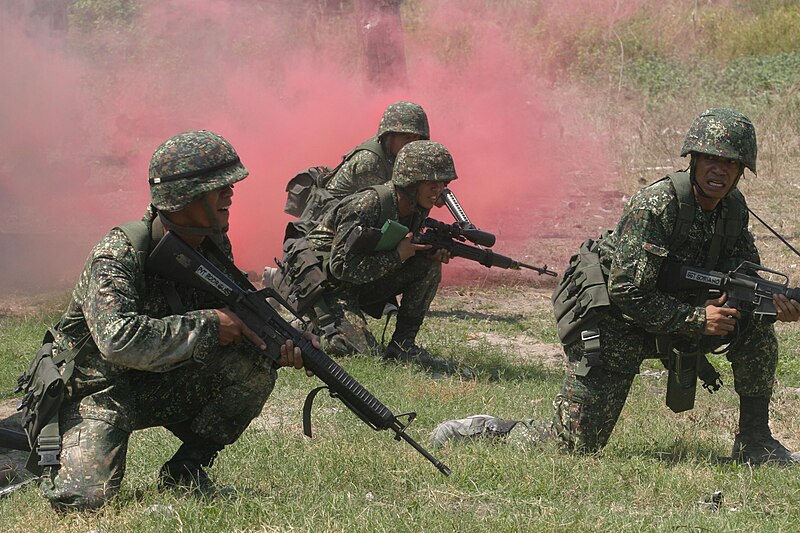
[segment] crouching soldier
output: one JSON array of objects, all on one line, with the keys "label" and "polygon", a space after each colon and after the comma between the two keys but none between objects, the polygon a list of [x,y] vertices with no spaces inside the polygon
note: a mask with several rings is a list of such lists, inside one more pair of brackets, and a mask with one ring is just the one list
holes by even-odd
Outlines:
[{"label": "crouching soldier", "polygon": [[446,250],[429,251],[430,245],[414,244],[411,234],[419,228],[449,182],[457,178],[451,155],[443,145],[426,139],[408,143],[399,151],[389,183],[369,187],[342,200],[308,236],[307,241],[296,254],[285,254],[281,267],[283,292],[311,319],[323,338],[329,354],[375,353],[380,347],[367,326],[364,313],[379,318],[387,302],[396,302],[396,295],[402,295],[392,338],[382,355],[387,359],[417,362],[423,366],[451,373],[454,369],[451,362],[436,358],[416,344],[416,337],[441,281],[441,263],[450,261]]},{"label": "crouching soldier", "polygon": [[190,286],[168,281],[148,271],[147,254],[167,231],[174,232],[216,264],[215,255],[232,259],[227,232],[234,184],[249,175],[231,144],[219,135],[204,130],[182,133],[167,140],[153,153],[149,174],[151,201],[143,220],[113,228],[91,251],[63,317],[47,336],[52,341],[44,346],[27,377],[32,384],[43,378],[33,368],[57,368],[64,381],[63,399],[50,418],[26,395],[27,431],[34,444],[29,468],[43,474],[41,486],[45,495],[58,510],[98,509],[117,493],[124,476],[129,439],[132,431],[163,425],[182,442],[178,450],[160,469],[160,485],[214,491],[205,469],[225,446],[233,443],[260,412],[276,381],[276,366],[265,352],[280,353],[279,366],[303,367],[301,353],[290,341],[281,346],[267,344],[219,301]]}]

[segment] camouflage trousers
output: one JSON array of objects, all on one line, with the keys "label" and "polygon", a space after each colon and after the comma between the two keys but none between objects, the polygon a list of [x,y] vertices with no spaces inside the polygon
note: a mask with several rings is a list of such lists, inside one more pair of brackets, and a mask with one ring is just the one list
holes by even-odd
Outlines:
[{"label": "camouflage trousers", "polygon": [[378,350],[378,343],[368,328],[364,312],[378,318],[386,302],[395,302],[395,297],[402,294],[402,298],[398,310],[398,320],[403,319],[413,323],[421,324],[438,289],[442,274],[440,262],[431,260],[420,255],[416,255],[405,262],[400,269],[369,283],[361,285],[350,285],[324,295],[324,300],[335,320],[338,333],[331,339],[323,339],[325,350],[332,355],[344,355],[356,353],[369,353]]},{"label": "camouflage trousers", "polygon": [[[583,354],[583,346],[580,340],[565,347],[569,368],[561,390],[554,400],[554,432],[566,449],[589,453],[600,450],[607,443],[626,400],[635,374],[627,369],[638,368],[644,359],[656,357],[653,340],[641,342],[646,336],[623,335],[606,321],[600,323],[602,365],[592,367],[586,376],[575,375],[575,369]],[[766,320],[754,319],[728,348],[727,357],[731,364],[734,377],[734,388],[739,396],[771,398],[778,356],[778,346],[773,324]],[[615,362],[623,362],[618,367]]]},{"label": "camouflage trousers", "polygon": [[60,423],[62,438],[61,467],[49,469],[40,486],[46,498],[58,509],[95,509],[100,507],[118,492],[125,470],[129,438],[132,431],[157,426],[166,427],[183,440],[199,437],[219,447],[233,443],[261,411],[275,384],[277,372],[266,356],[254,357],[253,350],[244,345],[219,349],[217,353],[210,354],[205,365],[190,363],[165,373],[133,371],[121,375],[110,387],[63,405],[60,412]]}]

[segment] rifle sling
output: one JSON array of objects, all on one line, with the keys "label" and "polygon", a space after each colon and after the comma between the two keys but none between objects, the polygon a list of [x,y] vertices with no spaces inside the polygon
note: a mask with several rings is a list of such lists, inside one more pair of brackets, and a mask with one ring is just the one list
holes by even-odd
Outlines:
[{"label": "rifle sling", "polygon": [[319,386],[309,392],[305,400],[303,408],[303,431],[306,436],[310,438],[312,437],[311,420],[311,412],[314,399],[319,392],[324,389],[328,389],[328,386]]}]

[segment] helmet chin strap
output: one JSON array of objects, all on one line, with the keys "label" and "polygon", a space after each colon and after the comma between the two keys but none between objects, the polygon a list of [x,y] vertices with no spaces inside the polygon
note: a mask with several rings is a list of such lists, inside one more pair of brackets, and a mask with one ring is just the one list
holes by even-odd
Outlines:
[{"label": "helmet chin strap", "polygon": [[418,205],[416,199],[417,184],[416,183],[403,187],[397,187],[397,191],[405,197],[414,208],[418,211],[420,210]]}]

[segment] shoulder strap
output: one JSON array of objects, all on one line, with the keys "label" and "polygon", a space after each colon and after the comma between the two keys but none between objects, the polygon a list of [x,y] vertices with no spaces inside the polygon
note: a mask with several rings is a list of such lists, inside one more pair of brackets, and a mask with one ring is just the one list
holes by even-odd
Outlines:
[{"label": "shoulder strap", "polygon": [[385,222],[389,219],[391,214],[395,210],[393,209],[395,200],[394,196],[395,194],[394,189],[391,185],[384,184],[369,187],[369,189],[376,191],[379,197],[380,207],[380,215],[377,227],[382,227]]},{"label": "shoulder strap", "polygon": [[124,223],[115,228],[122,230],[134,248],[136,252],[137,261],[140,268],[143,272],[148,257],[151,239],[151,234],[148,225],[142,220]]},{"label": "shoulder strap", "polygon": [[[721,215],[717,222],[710,246],[705,268],[714,268],[722,254],[730,256],[743,228],[745,212],[742,193],[737,189],[733,189],[729,197],[723,200]],[[680,246],[688,236],[688,232],[694,219],[695,199],[688,172],[677,172],[668,175],[675,189],[679,204],[678,216],[673,231],[670,243],[670,249],[674,249]]]},{"label": "shoulder strap", "polygon": [[679,204],[678,216],[674,227],[670,241],[670,249],[676,249],[683,243],[688,236],[689,230],[694,220],[695,200],[688,172],[676,172],[668,175],[667,177],[671,182],[676,192]]},{"label": "shoulder strap", "polygon": [[317,187],[321,188],[325,188],[331,179],[342,166],[360,151],[368,151],[374,153],[381,160],[387,171],[390,170],[387,165],[385,153],[383,147],[375,136],[363,142],[342,157],[342,161],[335,167],[326,173],[319,176],[315,181]]},{"label": "shoulder strap", "polygon": [[383,147],[376,137],[374,137],[365,141],[346,154],[343,159],[346,161],[353,157],[357,152],[366,150],[371,152],[378,156],[384,161],[386,157]]},{"label": "shoulder strap", "polygon": [[[148,258],[153,240],[150,227],[142,220],[124,223],[116,227],[124,233],[133,246],[136,253],[138,267],[143,273],[146,268]],[[173,281],[167,281],[164,286],[164,295],[171,310],[175,314],[184,314],[186,311],[184,306]]]}]

